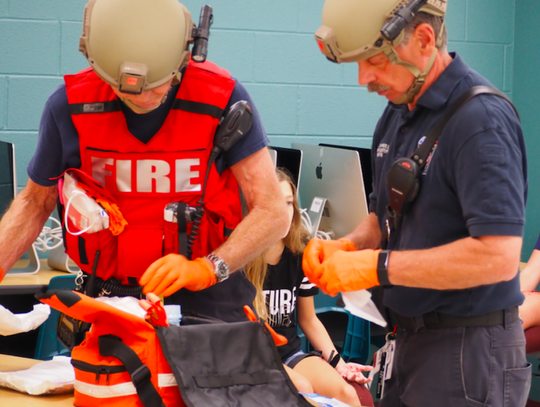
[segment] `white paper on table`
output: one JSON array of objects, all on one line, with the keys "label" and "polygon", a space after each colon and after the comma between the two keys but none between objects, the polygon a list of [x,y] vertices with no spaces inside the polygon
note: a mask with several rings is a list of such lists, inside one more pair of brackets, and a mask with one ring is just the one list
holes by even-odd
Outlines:
[{"label": "white paper on table", "polygon": [[345,305],[345,309],[349,311],[350,313],[363,319],[367,320],[383,327],[387,327],[387,322],[381,314],[376,306],[371,299],[371,293],[367,290],[360,290],[358,291],[350,291],[341,293]]},{"label": "white paper on table", "polygon": [[11,311],[0,305],[0,335],[6,336],[30,331],[35,329],[41,325],[46,320],[50,314],[50,309],[49,305],[43,304],[35,304],[32,311],[27,313],[15,314],[11,312]]},{"label": "white paper on table", "polygon": [[51,360],[38,363],[28,369],[24,370],[8,372],[0,372],[0,386],[9,388],[32,395],[51,394],[59,394],[73,391],[75,378],[73,366],[70,364],[71,358],[66,356],[56,356]]}]

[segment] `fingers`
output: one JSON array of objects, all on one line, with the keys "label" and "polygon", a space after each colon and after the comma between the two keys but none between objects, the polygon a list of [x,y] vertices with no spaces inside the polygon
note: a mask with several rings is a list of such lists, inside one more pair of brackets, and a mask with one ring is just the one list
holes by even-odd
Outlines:
[{"label": "fingers", "polygon": [[144,286],[143,291],[146,294],[152,292],[159,296],[181,276],[182,263],[185,259],[183,256],[170,254],[152,263],[140,279],[140,284]]},{"label": "fingers", "polygon": [[[176,270],[171,268],[170,265],[163,265],[156,273],[156,277],[152,281],[155,286],[151,291],[158,295],[161,295],[179,280],[181,274]],[[150,285],[145,286],[145,290],[149,289]]]},{"label": "fingers", "polygon": [[[311,239],[305,249],[304,252],[302,263],[304,271],[311,275],[315,269],[321,265],[322,245],[321,240],[317,239]],[[316,279],[318,277],[312,276]]]},{"label": "fingers", "polygon": [[146,285],[153,276],[156,270],[160,267],[163,262],[164,258],[160,258],[151,264],[143,274],[139,280],[139,284],[142,286]]}]

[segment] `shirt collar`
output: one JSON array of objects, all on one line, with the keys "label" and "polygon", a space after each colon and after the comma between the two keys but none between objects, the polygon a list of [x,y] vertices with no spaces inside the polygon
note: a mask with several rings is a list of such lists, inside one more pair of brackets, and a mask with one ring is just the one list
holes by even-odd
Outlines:
[{"label": "shirt collar", "polygon": [[451,97],[454,90],[459,83],[468,73],[470,68],[465,63],[457,53],[449,53],[453,60],[440,75],[436,80],[417,101],[417,105],[425,107],[433,110],[437,110],[443,107]]}]

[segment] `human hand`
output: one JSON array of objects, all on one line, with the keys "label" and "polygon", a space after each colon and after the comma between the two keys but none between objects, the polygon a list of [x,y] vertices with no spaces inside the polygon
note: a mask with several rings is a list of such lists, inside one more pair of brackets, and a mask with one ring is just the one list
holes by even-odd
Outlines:
[{"label": "human hand", "polygon": [[342,361],[336,366],[336,371],[346,380],[360,384],[364,384],[368,383],[372,381],[372,379],[365,376],[362,372],[368,372],[373,370],[373,366],[369,366],[353,363],[346,363]]},{"label": "human hand", "polygon": [[328,294],[334,296],[343,291],[355,291],[369,288],[380,285],[377,274],[378,255],[381,250],[366,249],[366,250],[351,252],[337,251],[328,259],[312,272],[304,271],[307,278]]},{"label": "human hand", "polygon": [[191,291],[198,291],[207,288],[216,283],[216,278],[211,263],[203,258],[198,258],[194,260],[188,260],[184,256],[176,254],[170,254],[157,260],[151,264],[139,280],[139,284],[144,287],[142,292],[146,294],[150,292],[166,297],[171,295],[180,289],[185,288]]},{"label": "human hand", "polygon": [[309,241],[304,251],[302,263],[303,269],[304,271],[308,270],[312,272],[337,251],[355,251],[356,248],[353,242],[347,239],[343,238],[336,240],[323,240],[314,238]]}]

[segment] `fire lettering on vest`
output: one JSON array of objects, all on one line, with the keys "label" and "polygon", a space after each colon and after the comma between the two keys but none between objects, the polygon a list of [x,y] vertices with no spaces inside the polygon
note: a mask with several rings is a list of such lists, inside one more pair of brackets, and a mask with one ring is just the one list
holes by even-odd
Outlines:
[{"label": "fire lettering on vest", "polygon": [[[192,180],[200,178],[200,171],[193,169],[200,166],[200,158],[194,158],[176,159],[171,162],[155,159],[119,159],[99,157],[91,157],[92,171],[92,177],[112,192],[129,193],[133,192],[142,193],[162,193],[199,192],[202,188],[201,183],[192,183]],[[174,173],[171,172],[171,164],[174,166]]]}]

